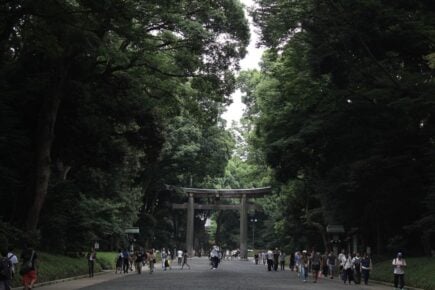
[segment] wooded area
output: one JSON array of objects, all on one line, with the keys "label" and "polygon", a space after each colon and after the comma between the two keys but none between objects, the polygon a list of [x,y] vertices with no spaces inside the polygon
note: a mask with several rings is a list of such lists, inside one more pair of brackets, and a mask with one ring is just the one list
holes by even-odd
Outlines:
[{"label": "wooded area", "polygon": [[[97,240],[107,249],[125,245],[124,228],[140,227],[138,242],[149,247],[183,247],[185,236],[185,213],[171,209],[171,203],[185,203],[185,196],[168,189],[166,185],[203,188],[249,188],[271,186],[275,195],[257,201],[264,211],[252,213],[258,220],[255,245],[259,248],[277,246],[290,250],[311,246],[328,247],[326,225],[337,224],[356,231],[364,246],[370,246],[379,254],[402,249],[414,254],[429,254],[435,247],[435,153],[434,148],[435,110],[435,2],[427,0],[400,1],[374,0],[258,0],[248,10],[261,34],[261,45],[268,47],[259,70],[242,71],[236,79],[239,60],[245,56],[250,37],[248,21],[239,0],[193,1],[81,0],[13,0],[0,3],[0,205],[0,226],[1,242],[19,246],[23,239],[37,240],[41,248],[62,252],[81,251]],[[239,223],[236,211],[198,211],[195,220],[195,248],[205,248],[212,241],[229,248],[237,248]],[[241,89],[247,109],[241,125],[228,128],[221,116],[236,86]],[[203,225],[209,216],[214,221],[208,232]]]}]

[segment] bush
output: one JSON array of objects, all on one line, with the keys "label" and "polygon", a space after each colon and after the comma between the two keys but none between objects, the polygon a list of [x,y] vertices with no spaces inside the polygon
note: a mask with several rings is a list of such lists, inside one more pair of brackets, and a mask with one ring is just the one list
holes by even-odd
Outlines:
[{"label": "bush", "polygon": [[116,259],[118,255],[116,252],[97,252],[97,262],[101,267],[104,270],[115,269],[116,263]]}]

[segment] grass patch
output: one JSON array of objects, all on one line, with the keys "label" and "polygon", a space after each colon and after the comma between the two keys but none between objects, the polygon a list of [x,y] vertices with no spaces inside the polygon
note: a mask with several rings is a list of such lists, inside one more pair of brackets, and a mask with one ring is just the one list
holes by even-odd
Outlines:
[{"label": "grass patch", "polygon": [[101,267],[104,270],[115,269],[116,264],[116,260],[118,256],[118,253],[114,252],[97,252],[97,262]]},{"label": "grass patch", "polygon": [[[88,266],[86,257],[76,258],[60,255],[55,255],[42,252],[38,252],[38,276],[37,283],[45,282],[88,274]],[[95,264],[94,272],[99,272],[103,269],[114,269],[116,253],[110,252],[97,252],[97,261]],[[21,276],[17,273],[12,281],[13,287],[20,286],[21,284]]]},{"label": "grass patch", "polygon": [[[417,258],[406,258],[407,266],[405,270],[405,285],[408,286],[420,288],[427,290],[435,290],[435,258],[423,257]],[[383,281],[391,283],[393,282],[393,268],[391,264],[393,259],[381,262],[374,265],[374,269],[371,273],[371,278],[375,280]]]}]

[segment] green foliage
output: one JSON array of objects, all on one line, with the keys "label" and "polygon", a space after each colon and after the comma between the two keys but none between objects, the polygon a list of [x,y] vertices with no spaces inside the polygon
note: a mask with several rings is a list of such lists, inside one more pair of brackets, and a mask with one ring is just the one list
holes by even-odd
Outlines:
[{"label": "green foliage", "polygon": [[[425,220],[432,220],[433,215],[422,203],[429,195],[433,186],[432,150],[433,110],[435,89],[431,64],[434,10],[426,1],[417,1],[411,6],[402,2],[387,3],[383,1],[303,1],[257,0],[259,7],[251,12],[262,33],[262,43],[270,46],[271,50],[264,55],[261,73],[249,72],[242,74],[241,84],[246,100],[252,111],[249,116],[257,135],[249,141],[264,153],[266,162],[274,169],[276,179],[289,186],[283,193],[286,197],[277,212],[286,216],[285,222],[277,221],[276,227],[283,235],[298,236],[298,229],[315,229],[322,238],[326,247],[325,230],[326,224],[343,224],[348,229],[357,227],[365,245],[375,246],[378,252],[398,245],[397,236],[403,241],[402,246],[416,249],[421,248],[418,241],[409,238],[419,231],[423,232],[422,224],[405,229],[403,225],[410,225],[417,221],[422,212]],[[430,233],[423,242],[426,253],[434,245]],[[302,210],[291,206],[297,200]],[[301,238],[311,240],[305,232]],[[294,185],[303,182],[303,189]]]},{"label": "green foliage", "polygon": [[[162,185],[171,185],[189,187],[214,187],[210,180],[224,175],[225,168],[235,144],[232,135],[223,127],[222,123],[198,123],[193,115],[184,112],[181,116],[175,117],[167,124],[166,141],[163,148],[161,157],[154,170],[149,176],[151,180],[150,190],[155,192],[146,196],[145,202],[140,220],[142,235],[141,239],[151,246],[158,248],[165,247],[184,247],[186,226],[185,221],[185,212],[171,209],[172,203],[181,203],[186,201],[186,196],[179,193],[162,189]],[[196,236],[202,244],[208,244],[208,237],[204,229],[204,218],[208,216],[207,212],[197,214],[195,221],[197,225],[195,230]]]},{"label": "green foliage", "polygon": [[106,270],[115,269],[116,265],[116,261],[118,257],[118,253],[114,252],[97,252],[97,258],[96,263],[100,265],[102,270]]},{"label": "green foliage", "polygon": [[[201,1],[166,1],[153,3],[145,1],[10,1],[0,4],[0,85],[1,135],[0,140],[1,204],[9,204],[1,219],[11,221],[14,226],[24,228],[28,208],[42,208],[41,214],[37,213],[29,219],[39,221],[43,246],[52,250],[73,251],[89,247],[93,239],[103,240],[113,236],[113,242],[109,247],[118,246],[124,228],[134,225],[141,216],[148,216],[152,220],[158,220],[168,212],[156,212],[164,184],[185,184],[193,176],[198,185],[205,176],[220,175],[231,152],[231,137],[219,124],[218,114],[234,88],[233,68],[238,67],[238,60],[244,56],[249,38],[249,30],[240,1],[229,0],[210,3]],[[35,180],[42,172],[50,177],[46,190],[43,185],[37,188]],[[36,162],[42,151],[45,155],[42,165]],[[154,233],[144,230],[148,235],[147,240],[154,240]],[[193,143],[176,134],[184,134],[187,139],[193,138]],[[171,172],[167,179],[158,176]],[[191,172],[184,173],[188,166]],[[44,128],[50,128],[46,135]]]}]

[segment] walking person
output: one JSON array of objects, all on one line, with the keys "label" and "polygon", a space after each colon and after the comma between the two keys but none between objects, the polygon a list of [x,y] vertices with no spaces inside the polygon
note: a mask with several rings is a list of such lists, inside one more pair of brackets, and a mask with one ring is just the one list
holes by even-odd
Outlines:
[{"label": "walking person", "polygon": [[168,257],[168,255],[164,247],[161,251],[161,256],[162,268],[165,272],[167,267],[165,266],[167,265],[166,261]]},{"label": "walking person", "polygon": [[186,250],[185,250],[183,254],[183,259],[181,269],[185,268],[184,267],[184,265],[186,265],[190,271],[190,265],[187,263],[188,259],[188,254]]},{"label": "walking person", "polygon": [[122,259],[123,265],[122,263],[123,269],[123,273],[128,273],[130,261],[130,256],[128,251],[126,250],[128,249],[124,249],[122,253]]},{"label": "walking person", "polygon": [[88,271],[90,279],[91,278],[94,276],[94,266],[96,258],[96,253],[94,248],[91,248],[87,255],[88,267]]},{"label": "walking person", "polygon": [[122,249],[119,249],[118,253],[115,264],[116,262],[115,274],[120,273],[122,273],[123,258]]},{"label": "walking person", "polygon": [[344,269],[344,265],[346,261],[346,255],[344,250],[344,248],[338,256],[339,273],[339,277],[340,275],[341,279],[344,279],[344,274],[345,276]]},{"label": "walking person", "polygon": [[140,251],[136,250],[135,253],[134,257],[135,267],[138,274],[141,274],[142,270],[142,268],[144,260],[144,254]]},{"label": "walking person", "polygon": [[27,290],[32,289],[37,279],[37,262],[38,256],[36,252],[30,245],[26,245],[21,255],[20,259],[22,260],[22,264],[20,268],[20,273],[22,276],[22,281],[24,288],[23,290]]},{"label": "walking person", "polygon": [[212,251],[211,250],[210,255],[212,270],[213,270],[217,269],[220,261],[220,254],[219,247],[215,245],[214,244]]},{"label": "walking person", "polygon": [[275,248],[274,252],[273,253],[273,264],[274,262],[273,267],[274,271],[277,271],[278,270],[279,260],[280,250],[279,252],[278,248]]},{"label": "walking person", "polygon": [[178,250],[177,253],[177,258],[178,266],[181,266],[182,264],[183,256],[183,252],[182,250]]},{"label": "walking person", "polygon": [[12,273],[11,272],[12,278],[14,277],[17,271],[17,266],[19,262],[17,257],[13,252],[14,249],[13,248],[9,248],[7,255],[7,258],[11,261],[12,265],[12,269],[11,267]]},{"label": "walking person", "polygon": [[268,250],[266,257],[267,255],[267,267],[268,271],[271,271],[274,266],[274,256],[272,251],[270,250]]},{"label": "walking person", "polygon": [[298,273],[298,277],[300,278],[301,268],[301,253],[298,251],[296,251],[294,255],[295,265],[296,272]]},{"label": "walking person", "polygon": [[317,252],[313,249],[310,257],[312,269],[313,277],[313,283],[317,283],[319,273],[321,265],[321,256],[319,252]]},{"label": "walking person", "polygon": [[286,256],[284,252],[282,251],[281,251],[278,258],[279,260],[280,270],[283,271],[285,270],[285,260]]},{"label": "walking person", "polygon": [[328,271],[330,276],[330,279],[334,279],[334,277],[336,265],[337,260],[335,254],[332,252],[331,251],[328,255],[327,260]]},{"label": "walking person", "polygon": [[154,266],[156,262],[155,254],[154,253],[154,249],[150,250],[149,250],[147,257],[149,266],[149,272],[151,275],[154,271]]},{"label": "walking person", "polygon": [[353,268],[353,272],[354,276],[353,276],[355,284],[360,284],[361,282],[361,258],[359,254],[360,253],[356,253],[355,258],[354,256],[352,260]]},{"label": "walking person", "polygon": [[303,280],[303,282],[307,282],[309,270],[309,258],[306,250],[303,250],[302,253],[301,260],[300,258],[301,268],[301,274],[300,272],[301,277]]},{"label": "walking person", "polygon": [[372,262],[369,255],[368,256],[367,252],[361,260],[361,267],[362,275],[364,282],[365,285],[368,285],[369,275],[370,277],[370,271],[372,268]]},{"label": "walking person", "polygon": [[403,259],[402,254],[403,253],[399,252],[396,257],[393,261],[392,264],[394,268],[393,272],[394,274],[394,285],[395,289],[404,289],[405,284],[404,277],[405,273],[405,269],[407,265],[405,259]]},{"label": "walking person", "polygon": [[345,255],[345,261],[343,267],[343,281],[345,285],[348,282],[350,285],[353,280],[353,267],[352,258],[350,254],[346,254],[348,255]]},{"label": "walking person", "polygon": [[263,252],[262,253],[262,257],[263,265],[266,265],[267,263],[267,252],[265,251]]},{"label": "walking person", "polygon": [[0,254],[0,290],[9,290],[11,289],[10,282],[11,284],[12,274],[12,269],[13,265],[10,258],[7,257],[7,251],[1,251]]}]

